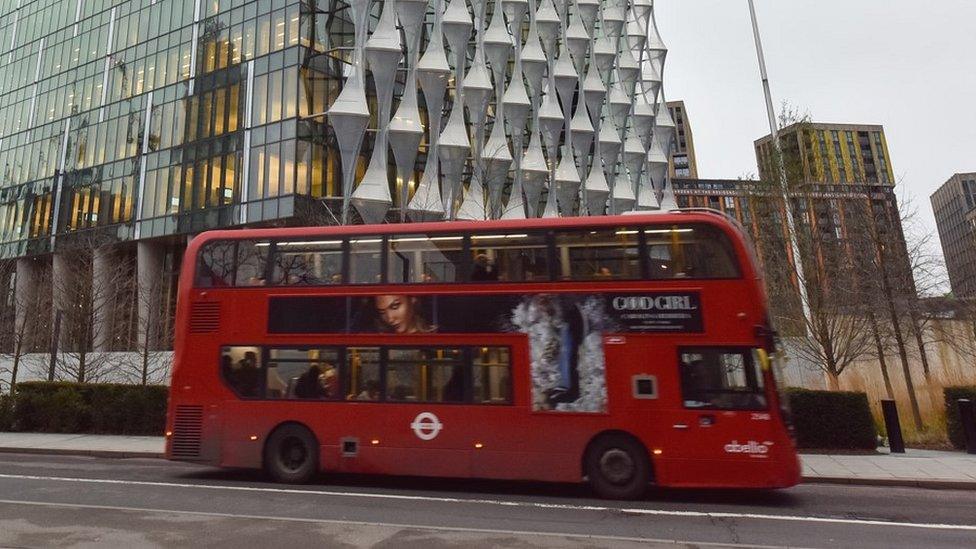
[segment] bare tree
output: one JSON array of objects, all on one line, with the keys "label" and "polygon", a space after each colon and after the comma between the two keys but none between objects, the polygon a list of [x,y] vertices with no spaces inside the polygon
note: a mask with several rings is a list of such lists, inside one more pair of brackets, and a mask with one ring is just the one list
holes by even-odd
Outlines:
[{"label": "bare tree", "polygon": [[[764,180],[751,186],[748,199],[753,211],[754,228],[771,306],[771,314],[784,335],[792,336],[797,354],[823,371],[832,390],[840,389],[840,375],[869,352],[872,342],[870,320],[860,313],[865,296],[860,290],[857,279],[859,274],[850,261],[850,244],[838,233],[830,209],[834,206],[818,195],[810,181],[808,115],[802,115],[785,105],[779,119],[781,126],[793,129],[782,137],[780,158],[771,158],[764,172],[778,174],[781,162],[788,192],[788,201],[783,198],[780,185]],[[795,220],[793,238],[800,257],[794,257],[786,220],[786,208],[791,208]],[[798,262],[803,266],[804,278],[800,279],[794,266]],[[798,291],[802,284],[806,292]]]},{"label": "bare tree", "polygon": [[134,305],[128,297],[132,292],[134,267],[130,257],[116,253],[110,240],[102,237],[95,231],[86,231],[65,241],[55,258],[56,266],[53,279],[54,306],[62,315],[56,377],[63,379],[70,379],[80,383],[100,381],[118,373],[114,371],[117,365],[107,353],[95,352],[97,348],[109,350],[118,315]]}]

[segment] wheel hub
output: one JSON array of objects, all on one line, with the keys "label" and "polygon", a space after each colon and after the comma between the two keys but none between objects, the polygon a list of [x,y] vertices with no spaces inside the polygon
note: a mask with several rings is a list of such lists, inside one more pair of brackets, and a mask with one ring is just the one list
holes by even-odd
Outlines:
[{"label": "wheel hub", "polygon": [[605,451],[600,459],[600,469],[602,474],[606,480],[614,484],[621,485],[626,483],[633,478],[635,471],[635,464],[629,453],[617,448]]},{"label": "wheel hub", "polygon": [[290,438],[282,443],[280,455],[282,464],[288,469],[293,471],[299,469],[303,465],[307,458],[307,451],[304,444],[296,438]]}]

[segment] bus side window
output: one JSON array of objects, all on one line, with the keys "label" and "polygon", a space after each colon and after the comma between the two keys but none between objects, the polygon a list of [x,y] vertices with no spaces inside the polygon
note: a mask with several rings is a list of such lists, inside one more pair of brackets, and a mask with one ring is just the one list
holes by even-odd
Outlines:
[{"label": "bus side window", "polygon": [[472,363],[473,399],[475,403],[494,404],[511,404],[511,395],[510,350],[506,347],[484,347],[472,349]]},{"label": "bus side window", "polygon": [[697,226],[684,242],[686,260],[693,274],[698,273],[697,278],[735,278],[739,276],[739,271],[732,246],[726,235],[717,228],[706,226]]},{"label": "bus side window", "polygon": [[380,378],[380,349],[376,347],[351,347],[346,349],[346,364],[343,372],[344,378],[343,388],[346,392],[346,400],[379,401],[382,397]]},{"label": "bus side window", "polygon": [[377,284],[383,282],[382,263],[383,248],[382,239],[378,237],[368,237],[354,238],[350,240],[348,282],[352,284]]},{"label": "bus side window", "polygon": [[472,264],[470,274],[470,282],[520,282],[549,281],[548,245],[545,235],[539,234],[509,233],[511,234],[475,235],[471,237]]},{"label": "bus side window", "polygon": [[460,348],[393,348],[387,350],[386,375],[386,393],[388,401],[427,402],[465,402],[464,354]]},{"label": "bus side window", "polygon": [[736,278],[740,274],[732,245],[726,235],[716,228],[704,225],[682,226],[675,225],[671,227],[645,229],[650,278],[655,279],[686,278],[697,279]]},{"label": "bus side window", "polygon": [[223,347],[221,355],[220,374],[223,379],[238,396],[248,398],[256,398],[262,396],[263,389],[260,351],[259,347]]},{"label": "bus side window", "polygon": [[237,261],[234,286],[262,286],[266,284],[265,275],[270,247],[269,242],[238,241],[236,257]]},{"label": "bus side window", "polygon": [[424,283],[457,282],[464,280],[465,260],[463,235],[404,235],[391,237],[389,241],[388,264],[388,283]]},{"label": "bus side window", "polygon": [[683,401],[686,408],[701,408],[735,410],[756,410],[765,409],[767,404],[764,392],[763,379],[757,363],[753,359],[750,349],[703,348],[679,349],[680,369]]},{"label": "bus side window", "polygon": [[278,242],[276,246],[272,278],[274,285],[317,285],[342,284],[342,260],[343,248],[341,240],[304,242]]},{"label": "bus side window", "polygon": [[212,241],[202,247],[198,257],[195,286],[199,288],[219,287],[233,285],[236,260],[236,253],[237,243],[233,241]]},{"label": "bus side window", "polygon": [[292,349],[272,348],[269,352],[269,359],[265,385],[266,389],[265,398],[272,399],[338,399],[343,398],[339,375],[340,353],[336,348]]},{"label": "bus side window", "polygon": [[562,231],[556,232],[556,252],[560,267],[560,280],[634,280],[642,278],[640,265],[639,230],[621,228],[613,230],[582,230]]}]

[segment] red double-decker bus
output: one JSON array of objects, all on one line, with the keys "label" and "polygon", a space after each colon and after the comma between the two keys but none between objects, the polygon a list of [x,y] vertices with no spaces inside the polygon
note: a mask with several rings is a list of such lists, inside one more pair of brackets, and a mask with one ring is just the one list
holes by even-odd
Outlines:
[{"label": "red double-decker bus", "polygon": [[278,482],[306,482],[319,471],[574,482],[586,479],[602,497],[633,498],[652,484],[677,487],[790,487],[799,481],[798,458],[786,424],[771,362],[773,340],[761,280],[742,232],[722,216],[702,211],[652,215],[222,231],[200,234],[189,246],[180,280],[174,365],[167,423],[166,457],[224,467],[263,468]]}]

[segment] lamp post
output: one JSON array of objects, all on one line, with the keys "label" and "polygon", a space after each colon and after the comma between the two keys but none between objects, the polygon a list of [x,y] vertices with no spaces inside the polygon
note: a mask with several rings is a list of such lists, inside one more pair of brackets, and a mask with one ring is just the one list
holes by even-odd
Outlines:
[{"label": "lamp post", "polygon": [[789,185],[782,155],[782,150],[779,138],[779,130],[772,98],[758,23],[755,9],[754,0],[748,0],[752,26],[754,35],[758,60],[765,98],[768,118],[775,154],[775,159],[779,182],[779,190],[784,201],[785,217],[795,272],[797,279],[804,322],[804,333],[811,319],[803,265],[796,233],[793,213],[789,195]]}]

